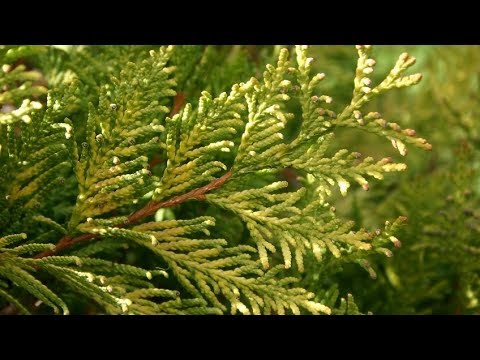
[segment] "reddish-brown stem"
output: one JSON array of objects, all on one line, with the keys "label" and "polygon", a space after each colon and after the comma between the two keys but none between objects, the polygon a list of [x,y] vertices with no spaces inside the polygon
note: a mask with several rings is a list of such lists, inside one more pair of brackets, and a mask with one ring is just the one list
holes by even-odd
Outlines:
[{"label": "reddish-brown stem", "polygon": [[149,163],[149,168],[152,169],[159,164],[163,162],[164,162],[164,160],[160,155],[156,154],[155,154],[152,159]]},{"label": "reddish-brown stem", "polygon": [[175,95],[172,108],[170,114],[169,112],[169,117],[171,118],[178,113],[183,106],[185,102],[185,95],[183,92],[179,92]]},{"label": "reddish-brown stem", "polygon": [[[163,202],[150,201],[146,206],[130,215],[125,222],[116,225],[115,227],[122,228],[138,221],[153,214],[161,208],[168,208],[179,204],[191,199],[200,200],[205,200],[205,194],[222,186],[231,176],[233,172],[233,169],[231,169],[221,177],[214,180],[202,187],[192,190],[189,192],[172,198]],[[67,235],[62,238],[56,245],[54,249],[45,251],[36,255],[34,258],[38,259],[50,256],[55,254],[78,243],[88,241],[88,240],[99,237],[95,234],[84,234],[73,238]]]}]

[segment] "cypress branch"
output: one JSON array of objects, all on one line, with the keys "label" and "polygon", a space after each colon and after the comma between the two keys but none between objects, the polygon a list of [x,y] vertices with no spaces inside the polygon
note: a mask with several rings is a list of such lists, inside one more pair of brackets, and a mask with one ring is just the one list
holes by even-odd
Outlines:
[{"label": "cypress branch", "polygon": [[[220,188],[230,177],[232,173],[232,169],[231,169],[221,177],[200,188],[192,190],[186,194],[174,197],[173,198],[163,202],[150,201],[146,206],[127,217],[125,221],[115,226],[121,228],[139,221],[144,218],[155,214],[160,208],[166,208],[181,204],[183,202],[191,199],[200,200],[205,200],[205,194],[210,191]],[[34,257],[39,259],[44,257],[51,256],[69,247],[78,243],[84,242],[97,237],[95,234],[84,234],[74,238],[66,236],[59,240],[54,249],[47,250]]]},{"label": "cypress branch", "polygon": [[[328,314],[361,313],[350,293],[341,298],[335,286],[312,292],[300,283],[317,263],[328,272],[348,262],[357,264],[375,278],[376,272],[368,258],[375,253],[392,256],[390,248],[400,246],[396,234],[406,218],[385,222],[383,229],[369,230],[339,216],[332,205],[336,186],[346,198],[354,181],[368,191],[371,179],[383,180],[386,173],[406,170],[406,165],[386,156],[378,160],[349,149],[338,149],[337,135],[341,129],[360,129],[386,139],[405,157],[407,144],[428,150],[432,147],[412,130],[386,120],[377,112],[364,110],[373,99],[393,89],[416,85],[421,79],[420,74],[404,75],[415,59],[403,53],[387,76],[374,87],[370,78],[376,64],[369,46],[357,46],[358,57],[352,99],[339,111],[333,111],[333,97],[319,92],[325,74],[314,72],[308,46],[296,46],[292,57],[288,49],[259,48],[260,54],[252,59],[246,54],[253,49],[241,47],[128,47],[0,47],[0,60],[6,63],[0,75],[0,105],[4,111],[0,117],[0,297],[5,301],[4,313],[12,312],[9,303],[25,314],[48,310],[69,314],[69,295],[73,293],[95,302],[102,312],[114,314],[238,314]],[[29,57],[39,70],[7,64],[22,57]],[[279,180],[287,168],[296,178],[296,189],[292,191],[290,182]],[[39,300],[34,306],[26,305],[30,295]],[[248,77],[265,67],[261,77]]]}]

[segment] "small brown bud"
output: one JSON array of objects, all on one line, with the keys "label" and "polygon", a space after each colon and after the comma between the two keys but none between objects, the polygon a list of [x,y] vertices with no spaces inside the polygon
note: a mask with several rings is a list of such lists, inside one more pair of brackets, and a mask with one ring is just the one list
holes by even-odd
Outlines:
[{"label": "small brown bud", "polygon": [[389,127],[395,131],[399,131],[401,130],[400,126],[396,123],[389,123],[389,125],[388,123]]}]

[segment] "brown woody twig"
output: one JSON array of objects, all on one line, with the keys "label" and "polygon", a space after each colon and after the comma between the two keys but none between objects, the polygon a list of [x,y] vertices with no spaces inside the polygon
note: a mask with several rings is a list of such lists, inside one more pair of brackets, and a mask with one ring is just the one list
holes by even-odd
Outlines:
[{"label": "brown woody twig", "polygon": [[[210,191],[217,189],[223,185],[231,176],[233,172],[233,169],[231,169],[221,177],[214,180],[202,187],[192,190],[185,194],[177,196],[163,202],[150,201],[146,206],[130,215],[125,222],[116,225],[117,228],[122,228],[138,221],[153,214],[161,208],[168,208],[179,204],[191,199],[200,200],[205,200],[205,194]],[[84,234],[73,238],[68,235],[64,236],[56,245],[54,249],[45,251],[36,255],[34,258],[38,259],[54,255],[55,254],[78,243],[88,241],[99,236],[95,234]]]}]

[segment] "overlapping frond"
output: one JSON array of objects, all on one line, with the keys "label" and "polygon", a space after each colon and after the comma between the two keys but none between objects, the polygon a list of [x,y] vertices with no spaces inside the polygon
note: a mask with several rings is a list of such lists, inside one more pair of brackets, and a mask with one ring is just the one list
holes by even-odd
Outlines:
[{"label": "overlapping frond", "polygon": [[[373,240],[378,234],[364,230],[353,231],[354,223],[336,218],[326,201],[331,192],[331,187],[337,184],[342,194],[346,195],[351,180],[355,181],[368,191],[369,185],[366,176],[382,179],[385,172],[406,170],[406,164],[396,164],[388,157],[376,162],[371,156],[360,160],[361,154],[343,149],[332,154],[328,152],[336,127],[345,125],[359,127],[359,109],[376,96],[392,88],[408,86],[418,83],[420,75],[399,76],[415,61],[406,55],[402,56],[385,80],[372,90],[365,85],[371,81],[365,75],[372,73],[376,61],[368,58],[370,47],[360,46],[355,88],[351,102],[339,115],[319,105],[332,103],[332,98],[326,95],[315,95],[316,87],[324,78],[325,74],[309,75],[313,59],[307,57],[307,46],[297,46],[296,51],[297,67],[292,67],[287,49],[282,50],[276,67],[268,65],[261,82],[253,78],[245,86],[245,96],[248,107],[248,120],[238,150],[233,167],[235,171],[231,181],[215,193],[207,195],[207,199],[213,204],[234,212],[243,220],[257,246],[260,258],[264,267],[269,267],[267,250],[273,253],[280,247],[287,269],[291,266],[293,256],[300,271],[303,271],[303,258],[307,250],[313,252],[319,261],[327,248],[337,258],[344,252],[372,249]],[[304,184],[318,193],[318,199],[309,200],[305,197],[306,187],[294,192],[277,192],[288,187],[288,182],[276,182],[258,189],[242,185],[242,173],[278,171],[287,167],[306,173]],[[401,131],[397,124],[389,124],[386,131],[383,126],[375,127],[378,122],[373,122],[369,129],[392,140],[401,154],[405,155],[402,139],[427,149],[431,147],[424,139],[416,138],[413,130]],[[295,138],[289,142],[285,141],[283,132],[289,121],[299,121],[299,130]],[[302,110],[301,122],[285,109],[293,100],[299,100]]]},{"label": "overlapping frond", "polygon": [[79,185],[79,193],[75,210],[70,224],[71,228],[88,218],[108,213],[121,207],[135,202],[154,188],[154,179],[148,169],[148,154],[153,150],[160,150],[164,145],[160,139],[164,130],[163,121],[170,108],[166,106],[175,93],[173,89],[175,82],[171,75],[174,69],[166,65],[173,48],[162,48],[157,52],[151,50],[149,58],[138,63],[127,63],[118,78],[112,78],[112,85],[108,84],[102,87],[98,108],[90,106],[86,129],[86,141],[81,144],[81,156],[75,167],[75,172]]},{"label": "overlapping frond", "polygon": [[329,313],[330,309],[322,304],[312,301],[314,294],[299,288],[289,287],[298,280],[290,276],[280,280],[274,277],[282,267],[272,269],[265,274],[259,262],[252,257],[256,250],[248,246],[227,247],[227,242],[222,239],[196,238],[188,235],[198,233],[209,235],[208,227],[215,225],[214,217],[200,217],[189,220],[172,220],[144,223],[129,230],[95,225],[93,220],[83,231],[119,239],[126,239],[149,249],[164,261],[185,290],[196,298],[204,299],[208,304],[222,311],[228,311],[223,299],[228,301],[231,313],[252,313],[256,314],[273,312],[281,314],[287,311],[300,314],[300,309],[312,313]]},{"label": "overlapping frond", "polygon": [[[38,278],[38,274],[43,273],[63,283],[74,292],[94,301],[105,311],[112,314],[121,313],[143,314],[164,313],[215,313],[215,309],[206,307],[204,302],[193,299],[180,299],[178,291],[156,288],[151,281],[155,277],[169,277],[165,270],[146,270],[135,266],[118,263],[97,258],[73,256],[54,256],[37,259],[28,257],[45,250],[54,248],[54,244],[25,243],[26,234],[9,235],[0,238],[0,296],[13,303],[24,313],[29,313],[29,305],[24,304],[13,295],[20,289],[29,293],[41,302],[34,306],[38,307],[42,303],[52,308],[57,313],[70,314],[66,302]],[[151,297],[167,299],[167,301],[149,301]]]},{"label": "overlapping frond", "polygon": [[154,199],[161,200],[187,191],[193,188],[202,186],[213,180],[215,175],[223,170],[227,170],[227,165],[220,161],[221,153],[229,153],[234,146],[234,138],[240,128],[244,125],[240,113],[244,110],[243,99],[243,90],[241,86],[235,84],[229,94],[223,93],[215,99],[207,92],[203,92],[199,102],[198,109],[194,110],[191,105],[187,104],[182,112],[166,120],[166,150],[167,164],[162,177],[154,193]]}]

